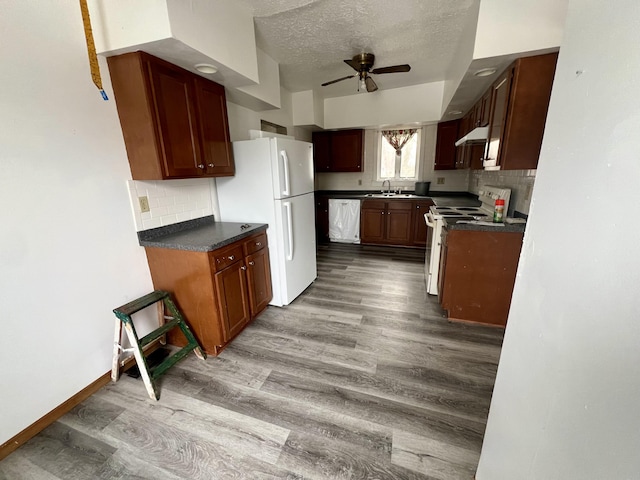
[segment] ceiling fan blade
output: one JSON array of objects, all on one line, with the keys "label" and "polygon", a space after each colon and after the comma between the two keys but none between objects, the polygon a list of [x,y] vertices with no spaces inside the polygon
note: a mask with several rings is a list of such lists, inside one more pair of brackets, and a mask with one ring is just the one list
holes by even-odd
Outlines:
[{"label": "ceiling fan blade", "polygon": [[402,64],[404,65],[398,65],[392,66],[373,69],[370,73],[375,74],[393,73],[400,72],[406,72],[410,71],[411,67],[407,64]]},{"label": "ceiling fan blade", "polygon": [[353,75],[347,76],[334,80],[321,84],[321,86],[327,86],[341,81],[355,77],[356,76],[355,74]]},{"label": "ceiling fan blade", "polygon": [[365,76],[365,81],[367,92],[373,92],[379,89],[378,88],[378,87],[374,81],[371,77],[367,76],[366,78]]},{"label": "ceiling fan blade", "polygon": [[360,70],[360,64],[351,59],[347,60],[345,60],[343,61],[357,72],[361,71]]}]

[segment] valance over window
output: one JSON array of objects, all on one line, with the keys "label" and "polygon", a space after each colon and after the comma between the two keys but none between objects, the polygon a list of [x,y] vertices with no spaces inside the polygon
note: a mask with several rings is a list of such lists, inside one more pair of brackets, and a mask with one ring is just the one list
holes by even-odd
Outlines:
[{"label": "valance over window", "polygon": [[404,129],[402,130],[384,130],[381,132],[383,136],[396,151],[396,155],[401,155],[402,149],[406,143],[410,140],[412,136],[416,133],[417,129]]}]

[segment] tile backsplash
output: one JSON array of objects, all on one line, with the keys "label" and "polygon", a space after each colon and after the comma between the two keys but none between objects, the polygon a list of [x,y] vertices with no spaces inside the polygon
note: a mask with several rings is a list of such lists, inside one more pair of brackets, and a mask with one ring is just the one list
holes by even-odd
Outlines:
[{"label": "tile backsplash", "polygon": [[511,188],[511,197],[508,215],[512,215],[514,210],[524,214],[528,215],[531,201],[531,197],[536,175],[536,170],[512,170],[494,171],[472,170],[469,179],[469,191],[477,195],[480,189],[485,185],[494,185],[504,187]]},{"label": "tile backsplash", "polygon": [[[215,214],[212,199],[215,189],[212,179],[204,178],[200,179],[166,180],[162,181],[139,181],[131,180],[127,181],[136,232]],[[150,210],[142,214],[139,199],[143,196],[147,196]]]}]

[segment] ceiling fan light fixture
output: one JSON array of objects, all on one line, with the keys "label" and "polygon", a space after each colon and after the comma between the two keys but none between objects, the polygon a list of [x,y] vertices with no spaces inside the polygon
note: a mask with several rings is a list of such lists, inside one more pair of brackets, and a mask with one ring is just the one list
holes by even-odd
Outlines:
[{"label": "ceiling fan light fixture", "polygon": [[366,85],[365,78],[363,75],[361,78],[360,76],[359,82],[358,91],[365,91],[366,93]]},{"label": "ceiling fan light fixture", "polygon": [[489,76],[494,74],[497,70],[496,68],[490,67],[491,68],[486,68],[479,70],[474,73],[474,76],[483,77]]},{"label": "ceiling fan light fixture", "polygon": [[200,63],[202,64],[197,64],[193,67],[197,70],[202,73],[207,74],[213,74],[217,73],[218,69],[218,68],[213,65],[204,63]]}]

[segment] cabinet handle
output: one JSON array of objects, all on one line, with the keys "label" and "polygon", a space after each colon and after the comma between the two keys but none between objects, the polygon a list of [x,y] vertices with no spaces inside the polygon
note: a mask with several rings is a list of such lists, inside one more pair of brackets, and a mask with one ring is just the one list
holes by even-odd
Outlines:
[{"label": "cabinet handle", "polygon": [[235,259],[235,256],[233,255],[231,255],[227,258],[232,261]]},{"label": "cabinet handle", "polygon": [[261,242],[256,242],[256,246],[260,247],[261,246],[262,246]]},{"label": "cabinet handle", "polygon": [[211,169],[212,168],[215,166],[213,163],[209,163],[208,165]]},{"label": "cabinet handle", "polygon": [[249,265],[254,266],[255,264],[255,262],[254,261],[250,261],[249,264]]},{"label": "cabinet handle", "polygon": [[197,168],[204,169],[205,167],[205,165],[204,164],[200,164],[196,166],[199,167]]},{"label": "cabinet handle", "polygon": [[243,270],[247,270],[247,267],[243,265],[242,267],[241,265],[241,269]]}]

